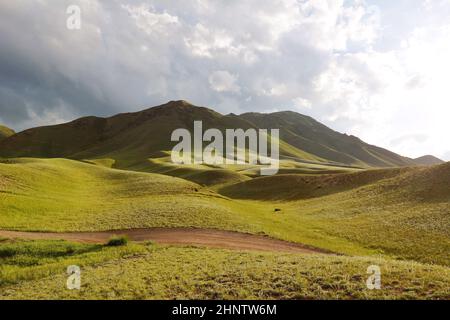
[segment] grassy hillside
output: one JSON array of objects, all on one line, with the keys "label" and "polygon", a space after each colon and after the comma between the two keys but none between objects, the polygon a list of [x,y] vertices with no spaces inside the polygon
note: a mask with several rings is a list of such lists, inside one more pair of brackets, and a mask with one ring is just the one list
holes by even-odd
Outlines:
[{"label": "grassy hillside", "polygon": [[[151,245],[134,245],[130,247],[106,248],[101,246],[79,245],[62,242],[18,242],[14,243],[0,242],[0,299],[187,299],[389,299],[449,299],[450,268],[410,262],[402,262],[379,258],[375,258],[247,252],[239,252],[215,249],[176,247],[163,247]],[[70,291],[65,288],[67,277],[65,269],[68,264],[76,264],[82,267],[81,290]],[[371,265],[380,265],[382,290],[370,290],[366,289],[367,269]]]},{"label": "grassy hillside", "polygon": [[5,126],[1,125],[0,126],[0,141],[9,137],[15,134],[14,130],[11,129]]},{"label": "grassy hillside", "polygon": [[350,240],[369,248],[378,248],[382,252],[402,258],[441,264],[450,265],[450,206],[450,163],[427,168],[417,168],[378,182],[354,189],[317,198],[293,202],[287,206],[297,214],[297,223],[314,224],[325,233]]},{"label": "grassy hillside", "polygon": [[308,226],[308,230],[315,230],[319,233],[346,239],[367,248],[377,249],[381,252],[401,258],[450,265],[449,255],[450,245],[450,163],[438,166],[364,171],[353,173],[330,175],[281,175],[254,179],[221,188],[218,192],[229,197],[265,202],[282,209],[283,220],[292,225]]},{"label": "grassy hillside", "polygon": [[[162,153],[137,170],[159,171],[165,174],[110,169],[117,161],[109,158],[99,158],[86,162],[64,159],[0,159],[0,229],[47,231],[86,231],[150,227],[189,227],[212,228],[262,234],[329,250],[343,255],[265,253],[201,248],[156,246],[143,243],[117,247],[77,244],[60,241],[18,241],[0,240],[0,299],[190,299],[194,298],[255,299],[448,299],[450,278],[450,163],[437,166],[371,170],[351,170],[335,174],[318,174],[327,168],[307,163],[301,168],[288,161],[282,164],[285,170],[303,170],[302,174],[285,174],[269,177],[254,177],[246,167],[213,168],[198,166],[185,168],[168,165]],[[65,290],[66,267],[72,264],[82,266],[82,291]],[[367,266],[380,265],[382,273],[382,290],[371,291],[366,289]],[[175,176],[198,180],[201,185]],[[201,186],[215,180],[211,187]]]},{"label": "grassy hillside", "polygon": [[224,197],[208,189],[182,179],[156,174],[117,170],[71,160],[59,159],[7,159],[0,163],[0,228],[14,230],[41,231],[92,231],[152,227],[196,227],[213,228],[271,235],[277,238],[299,242],[335,251],[356,254],[369,254],[373,251],[344,240],[319,234],[304,225],[291,226],[290,221],[274,213],[274,206],[259,202],[237,201]]},{"label": "grassy hillside", "polygon": [[[208,165],[204,164],[200,165],[179,165],[175,164],[171,161],[170,152],[164,152],[151,158],[140,161],[133,161],[106,159],[101,159],[89,160],[89,162],[127,170],[162,174],[181,178],[216,189],[228,185],[250,180],[249,178],[260,177],[260,171],[263,166],[259,165],[240,164],[230,165]],[[361,169],[347,167],[343,167],[325,164],[301,162],[287,158],[279,161],[279,174],[300,174],[337,173],[361,171]]]},{"label": "grassy hillside", "polygon": [[399,258],[450,265],[448,254],[450,247],[449,164],[429,168],[423,167],[382,170],[373,170],[333,175],[285,175],[263,178],[253,178],[243,175],[248,181],[233,182],[236,176],[230,170],[231,180],[222,187],[210,189],[182,179],[159,174],[124,171],[107,168],[110,162],[106,160],[100,161],[104,166],[63,159],[6,159],[0,165],[0,228],[17,230],[54,231],[91,231],[147,227],[203,227],[266,234],[276,238],[298,242],[336,252],[354,255],[369,255],[381,253]]},{"label": "grassy hillside", "polygon": [[233,184],[222,188],[218,191],[224,195],[234,198],[244,199],[265,200],[275,200],[290,201],[318,197],[340,192],[353,189],[379,181],[388,178],[393,177],[412,170],[411,168],[402,168],[400,169],[388,169],[368,170],[346,173],[320,174],[320,171],[315,174],[281,174],[274,176],[262,177],[258,177],[249,181]]},{"label": "grassy hillside", "polygon": [[13,159],[0,162],[0,228],[23,230],[51,230],[55,231],[96,230],[159,226],[213,226],[232,229],[245,229],[247,225],[240,220],[238,214],[242,209],[239,204],[234,204],[188,181],[163,175],[121,171],[70,160],[58,159],[41,160],[35,159]]},{"label": "grassy hillside", "polygon": [[261,128],[268,127],[283,128],[280,132],[280,138],[289,144],[299,149],[315,155],[321,158],[340,163],[362,166],[366,165],[376,167],[386,167],[412,165],[413,163],[411,160],[384,149],[365,143],[356,137],[339,133],[329,128],[310,117],[299,114],[291,111],[268,114],[249,113],[239,116]]},{"label": "grassy hillside", "polygon": [[66,124],[29,129],[0,142],[0,157],[39,157],[44,158],[61,157],[79,159],[114,159],[116,168],[124,168],[136,165],[149,158],[159,157],[162,152],[170,151],[176,143],[170,141],[171,133],[178,128],[185,128],[192,131],[194,120],[202,120],[204,129],[216,128],[222,131],[229,128],[261,128],[266,129],[279,128],[281,137],[280,146],[280,153],[283,157],[319,163],[342,164],[363,167],[372,166],[385,167],[409,165],[413,164],[412,160],[405,158],[383,149],[368,145],[357,138],[338,133],[310,118],[293,112],[285,112],[266,115],[258,114],[222,115],[208,108],[194,106],[184,101],[171,101],[169,103],[139,112],[122,114],[107,118],[89,117],[81,118]]}]

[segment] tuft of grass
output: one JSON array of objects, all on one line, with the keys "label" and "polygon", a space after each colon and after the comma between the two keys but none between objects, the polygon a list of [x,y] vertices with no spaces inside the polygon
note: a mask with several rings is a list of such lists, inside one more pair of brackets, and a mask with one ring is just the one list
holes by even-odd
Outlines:
[{"label": "tuft of grass", "polygon": [[106,244],[106,246],[114,247],[117,246],[125,246],[128,244],[128,240],[129,241],[127,236],[112,236],[108,241]]}]

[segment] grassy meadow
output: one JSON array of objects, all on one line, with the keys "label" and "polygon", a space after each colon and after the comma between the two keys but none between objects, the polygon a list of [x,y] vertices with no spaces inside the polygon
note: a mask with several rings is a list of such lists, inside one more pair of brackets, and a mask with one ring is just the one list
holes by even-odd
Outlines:
[{"label": "grassy meadow", "polygon": [[[160,246],[149,244],[136,244],[123,247],[106,247],[58,242],[39,241],[33,242],[0,243],[0,259],[2,263],[0,270],[0,299],[279,299],[449,299],[449,268],[408,261],[398,261],[376,257],[354,257],[277,253],[243,252],[203,248]],[[74,263],[82,266],[82,290],[67,290],[65,268]],[[382,290],[368,290],[364,284],[368,276],[366,270],[369,265],[379,265],[382,273]]]},{"label": "grassy meadow", "polygon": [[[160,156],[139,165],[99,158],[87,160],[21,158],[0,160],[0,229],[9,230],[46,232],[95,231],[150,227],[185,227],[218,229],[260,234],[332,251],[338,255],[311,255],[251,252],[201,248],[159,246],[133,243],[123,246],[113,247],[52,241],[0,241],[0,298],[70,298],[95,299],[112,298],[135,299],[175,298],[304,299],[316,298],[333,299],[376,299],[397,298],[442,299],[449,298],[450,276],[450,201],[449,196],[450,164],[429,167],[365,170],[284,161],[279,175],[268,177],[254,177],[255,167],[176,167]],[[80,293],[65,290],[65,268],[70,264],[82,265],[84,286]],[[380,264],[383,274],[383,290],[370,291],[365,287],[366,269],[371,264]],[[114,167],[127,164],[131,170],[119,170]]]},{"label": "grassy meadow", "polygon": [[92,265],[97,265],[109,261],[123,257],[129,257],[146,251],[139,245],[131,245],[115,247],[103,245],[71,243],[64,241],[47,240],[33,241],[10,240],[0,239],[0,290],[8,286],[28,281],[40,279],[64,272],[71,265],[77,265],[83,268]]}]

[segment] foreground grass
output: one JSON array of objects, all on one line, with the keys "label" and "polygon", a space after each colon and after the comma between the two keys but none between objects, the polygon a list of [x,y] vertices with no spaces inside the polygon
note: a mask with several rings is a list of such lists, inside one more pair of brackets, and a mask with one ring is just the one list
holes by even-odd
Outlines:
[{"label": "foreground grass", "polygon": [[[68,258],[66,253],[59,257],[52,257],[41,263],[46,266],[55,263],[59,266],[45,272],[35,272],[39,269],[28,269],[36,276],[32,278],[22,277],[15,284],[11,285],[11,274],[15,272],[19,274],[27,268],[33,268],[21,262],[22,252],[9,259],[10,268],[12,264],[16,269],[10,269],[8,273],[1,273],[0,298],[5,299],[450,299],[450,268],[376,258],[248,252],[242,252],[213,249],[181,247],[162,247],[151,245],[133,245],[141,249],[123,247],[98,250],[94,246],[78,245],[74,249],[75,258]],[[65,266],[76,263],[82,266],[82,286],[80,291],[70,291],[65,288],[67,278]],[[382,273],[382,290],[372,290],[366,288],[367,268],[371,265],[379,265]],[[36,256],[42,256],[48,250],[49,242],[32,242],[14,246],[19,250],[28,246]],[[64,247],[74,245],[58,242],[56,252],[64,252]],[[0,248],[12,245],[1,243]],[[93,263],[96,256],[102,257]],[[90,254],[80,253],[87,250]],[[119,250],[127,250],[127,254]]]},{"label": "foreground grass", "polygon": [[61,241],[18,241],[0,240],[0,288],[5,286],[22,282],[46,277],[63,272],[71,265],[86,266],[97,264],[122,257],[138,254],[144,252],[143,247],[136,245],[132,245],[114,248],[100,245],[91,245],[72,243]]}]

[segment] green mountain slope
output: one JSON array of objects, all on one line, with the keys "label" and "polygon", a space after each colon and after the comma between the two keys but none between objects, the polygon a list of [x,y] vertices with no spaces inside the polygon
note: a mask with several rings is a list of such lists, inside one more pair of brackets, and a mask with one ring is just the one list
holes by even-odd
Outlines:
[{"label": "green mountain slope", "polygon": [[121,114],[108,118],[89,117],[81,118],[66,124],[29,129],[0,142],[0,156],[7,157],[65,157],[77,159],[113,159],[115,168],[130,168],[139,165],[147,158],[161,157],[161,152],[170,151],[175,144],[170,141],[171,132],[178,128],[192,129],[194,120],[202,120],[204,129],[215,128],[222,130],[229,128],[279,128],[281,137],[280,146],[280,153],[282,157],[301,161],[340,164],[365,167],[370,166],[381,167],[404,166],[414,164],[412,160],[398,155],[387,150],[369,145],[355,137],[345,135],[334,131],[311,118],[292,112],[284,112],[265,114],[222,115],[208,108],[194,106],[184,101],[173,101],[166,104],[139,112]]},{"label": "green mountain slope", "polygon": [[411,160],[384,149],[365,143],[356,137],[339,133],[329,128],[310,117],[293,112],[288,111],[269,114],[247,113],[240,116],[259,127],[267,127],[269,126],[283,128],[280,132],[281,139],[293,146],[327,160],[352,165],[383,167],[401,166],[414,164]]},{"label": "green mountain slope", "polygon": [[15,134],[14,130],[11,129],[5,126],[1,125],[0,126],[0,141],[9,137]]},{"label": "green mountain slope", "polygon": [[[0,144],[0,156],[9,157],[20,157],[24,156],[37,157],[67,157],[79,159],[108,158],[131,162],[160,155],[162,151],[170,151],[176,143],[170,141],[171,132],[178,128],[193,129],[193,122],[198,119],[203,121],[204,130],[211,128],[217,128],[221,130],[228,128],[240,128],[247,129],[254,126],[248,122],[235,117],[225,116],[203,107],[195,107],[184,101],[174,101],[161,106],[134,113],[121,114],[108,118],[88,117],[78,119],[69,123],[53,126],[35,128],[24,131]],[[320,160],[316,157],[289,146],[280,148],[284,154],[303,156],[311,160]]]}]

